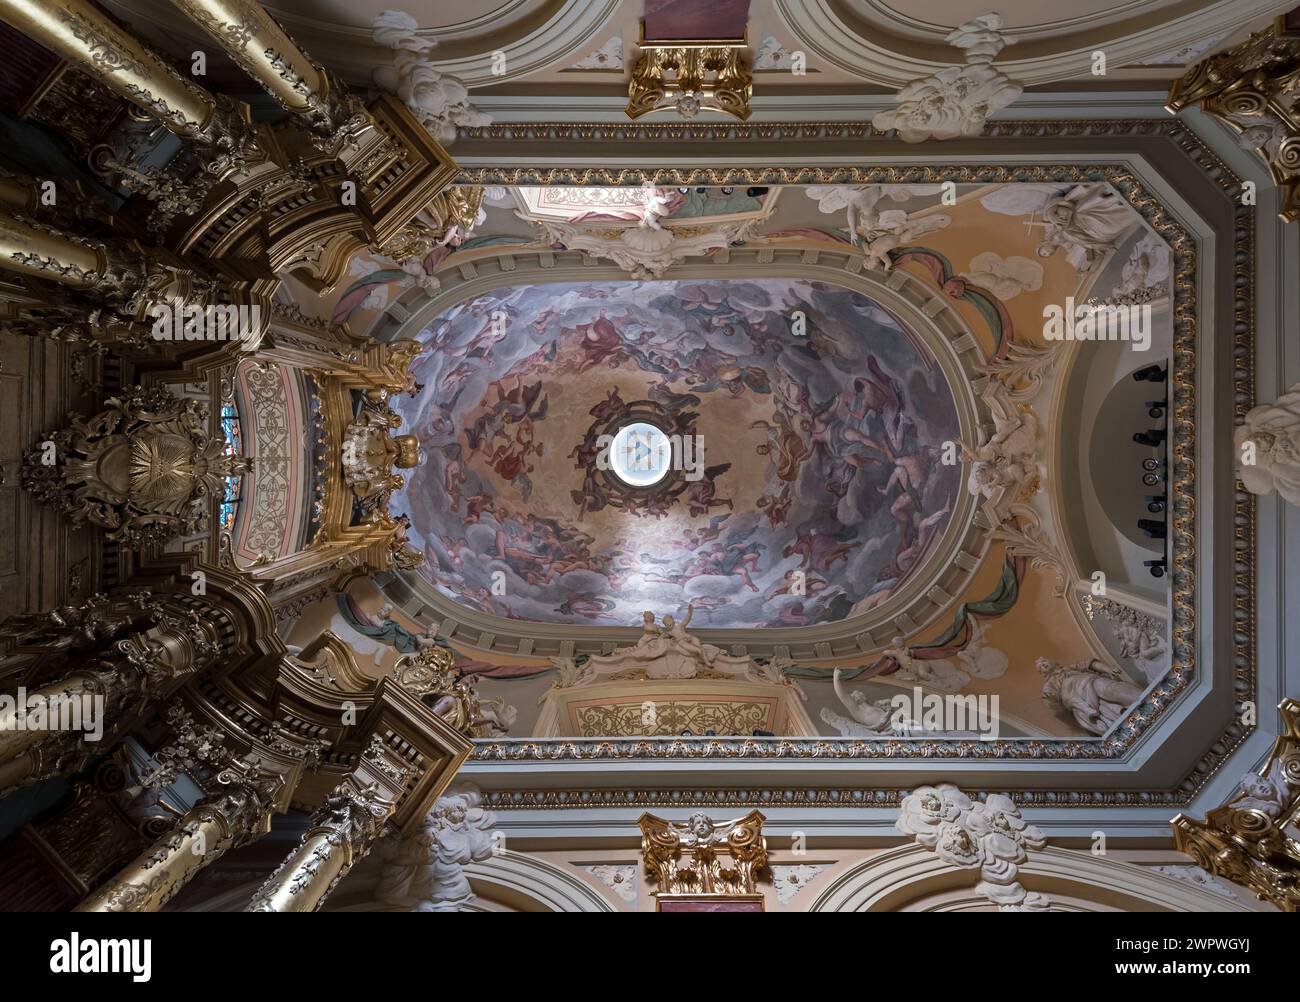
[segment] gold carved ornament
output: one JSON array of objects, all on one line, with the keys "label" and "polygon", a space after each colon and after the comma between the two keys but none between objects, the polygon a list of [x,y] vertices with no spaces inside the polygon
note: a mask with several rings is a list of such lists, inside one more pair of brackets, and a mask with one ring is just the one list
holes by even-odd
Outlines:
[{"label": "gold carved ornament", "polygon": [[393,676],[397,683],[415,695],[456,730],[471,736],[487,736],[475,733],[481,726],[480,702],[473,680],[462,676],[455,664],[455,656],[450,649],[430,642],[415,653],[402,656],[395,664]]},{"label": "gold carved ornament", "polygon": [[642,852],[648,878],[657,884],[654,895],[706,895],[729,896],[757,894],[757,879],[766,869],[768,860],[766,842],[761,830],[766,817],[756,809],[737,821],[715,822],[702,812],[695,812],[686,822],[671,822],[648,813],[641,816],[638,823],[642,833]]},{"label": "gold carved ornament", "polygon": [[752,95],[752,73],[744,58],[746,40],[706,40],[657,43],[645,41],[643,24],[639,57],[632,71],[626,113],[633,120],[658,110],[674,109],[684,118],[693,118],[704,109],[725,113],[743,121],[750,116],[749,102]]},{"label": "gold carved ornament", "polygon": [[1300,220],[1300,92],[1300,37],[1276,35],[1273,28],[1253,34],[1239,45],[1202,61],[1172,83],[1167,101],[1168,110],[1175,113],[1194,104],[1224,122],[1238,134],[1240,145],[1255,149],[1265,161],[1281,193],[1280,217],[1289,222]]},{"label": "gold carved ornament", "polygon": [[1227,803],[1209,812],[1203,822],[1180,814],[1172,820],[1176,847],[1208,872],[1240,884],[1286,913],[1300,911],[1300,782],[1300,700],[1286,699],[1278,706],[1285,727],[1258,776],[1248,773]]},{"label": "gold carved ornament", "polygon": [[41,500],[61,508],[77,525],[88,522],[107,530],[107,537],[136,549],[200,531],[208,525],[212,500],[222,496],[226,479],[251,471],[251,459],[227,453],[224,438],[208,434],[206,410],[198,400],[177,398],[164,389],[136,387],[106,401],[106,410],[86,420],[74,414],[69,427],[30,448],[23,459],[22,482]]}]

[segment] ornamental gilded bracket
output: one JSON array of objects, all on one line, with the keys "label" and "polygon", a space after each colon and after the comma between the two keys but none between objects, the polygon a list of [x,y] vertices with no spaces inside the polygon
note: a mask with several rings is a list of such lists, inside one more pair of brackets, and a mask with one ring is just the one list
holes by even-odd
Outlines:
[{"label": "ornamental gilded bracket", "polygon": [[632,71],[626,113],[633,120],[655,111],[673,109],[683,118],[695,118],[702,109],[721,112],[743,120],[749,118],[753,79],[746,57],[747,39],[676,41],[658,42],[645,40],[643,24],[639,57]]},{"label": "ornamental gilded bracket", "polygon": [[1284,726],[1264,766],[1257,772],[1246,773],[1226,803],[1208,812],[1203,822],[1179,813],[1172,821],[1175,845],[1206,871],[1240,884],[1285,912],[1300,912],[1300,839],[1296,835],[1300,812],[1300,700],[1286,699],[1278,706]]},{"label": "ornamental gilded bracket", "polygon": [[1201,61],[1172,83],[1166,106],[1173,114],[1195,104],[1234,130],[1242,147],[1261,155],[1281,192],[1280,217],[1289,222],[1300,220],[1300,108],[1300,37],[1277,34],[1273,28],[1255,33],[1239,45]]}]

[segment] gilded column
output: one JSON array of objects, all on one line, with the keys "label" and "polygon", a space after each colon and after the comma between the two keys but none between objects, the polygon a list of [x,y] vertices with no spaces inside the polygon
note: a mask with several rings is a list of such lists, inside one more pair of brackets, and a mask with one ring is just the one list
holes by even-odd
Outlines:
[{"label": "gilded column", "polygon": [[255,763],[238,759],[216,776],[217,793],[198,802],[180,818],[173,829],[73,910],[79,912],[156,912],[173,897],[199,872],[231,849],[252,841],[269,831],[277,790],[283,784],[280,776],[259,774]]},{"label": "gilded column", "polygon": [[115,706],[125,705],[132,696],[127,678],[113,670],[80,670],[29,693],[0,697],[0,792],[7,791],[35,774],[54,768],[85,741],[93,740],[95,730],[106,725],[107,706],[111,694]]},{"label": "gilded column", "polygon": [[[255,348],[271,319],[264,296],[197,272],[164,250],[128,241],[90,239],[0,207],[0,268],[63,286],[75,294],[70,300],[49,303],[89,322],[92,317],[101,330],[144,345],[150,342],[150,332],[160,317],[168,321],[167,336],[178,341],[186,337],[186,325],[201,318],[197,338],[240,341]],[[5,198],[0,186],[0,202]]]},{"label": "gilded column", "polygon": [[328,796],[324,805],[317,812],[297,848],[260,888],[245,911],[264,912],[310,912],[318,910],[329,893],[360,859],[364,858],[384,832],[408,790],[408,780],[415,770],[376,735],[352,772]]},{"label": "gilded column", "polygon": [[288,111],[305,117],[312,129],[325,134],[333,133],[360,111],[360,106],[350,107],[341,85],[333,83],[324,69],[309,58],[256,0],[172,0],[173,4],[197,23],[218,42],[228,55]]},{"label": "gilded column", "polygon": [[172,691],[180,680],[213,664],[221,649],[214,624],[191,610],[178,611],[146,595],[141,605],[153,618],[153,627],[115,642],[110,655],[94,659],[60,679],[29,693],[22,692],[0,698],[0,797],[19,786],[79,770],[99,747],[107,747],[151,701]]},{"label": "gilded column", "polygon": [[327,896],[357,861],[366,855],[380,836],[396,805],[382,796],[374,783],[360,788],[349,779],[331,792],[324,807],[312,819],[312,825],[297,848],[259,890],[246,910],[266,912],[310,912],[318,910]]},{"label": "gilded column", "polygon": [[106,246],[0,210],[0,265],[8,270],[55,282],[75,289],[88,290],[100,288],[115,280],[122,281],[127,273],[112,270]]},{"label": "gilded column", "polygon": [[36,209],[39,202],[38,182],[34,178],[0,167],[0,206],[22,213],[30,213]]},{"label": "gilded column", "polygon": [[176,71],[165,60],[123,30],[85,0],[0,0],[0,17],[81,68],[123,97],[159,119],[169,130],[181,136],[221,148],[230,153],[241,154],[253,131],[246,117],[220,105],[216,97]]}]

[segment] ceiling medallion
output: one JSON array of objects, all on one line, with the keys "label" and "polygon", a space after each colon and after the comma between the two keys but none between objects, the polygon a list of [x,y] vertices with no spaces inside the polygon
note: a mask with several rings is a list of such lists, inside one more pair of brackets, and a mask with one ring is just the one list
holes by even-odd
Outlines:
[{"label": "ceiling medallion", "polygon": [[703,110],[718,111],[745,121],[750,115],[749,101],[752,95],[752,74],[743,53],[748,47],[747,39],[646,41],[643,23],[639,43],[640,55],[632,71],[626,115],[634,120],[655,111],[673,109],[683,118],[693,119]]}]

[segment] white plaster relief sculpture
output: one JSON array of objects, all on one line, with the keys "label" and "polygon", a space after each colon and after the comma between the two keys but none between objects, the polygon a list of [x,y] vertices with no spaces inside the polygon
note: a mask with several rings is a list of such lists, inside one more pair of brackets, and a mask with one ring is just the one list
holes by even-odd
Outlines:
[{"label": "white plaster relief sculpture", "polygon": [[884,271],[893,268],[889,252],[949,225],[952,218],[945,214],[912,215],[901,209],[880,210],[877,206],[884,197],[901,204],[916,195],[932,194],[940,190],[939,185],[888,185],[832,186],[810,186],[806,191],[807,195],[818,202],[819,211],[827,214],[845,210],[850,238],[854,246],[862,247],[869,267]]},{"label": "white plaster relief sculpture", "polygon": [[[966,646],[956,654],[956,663],[946,659],[933,660],[916,658],[901,636],[896,636],[882,655],[893,659],[899,668],[889,676],[891,681],[907,681],[944,693],[958,693],[974,679],[995,679],[1005,674],[1010,664],[1006,653],[988,643],[984,636],[984,625],[975,617],[971,617],[971,636]],[[902,728],[895,728],[895,733],[920,734],[923,729],[918,721],[901,720]],[[836,692],[849,708],[836,677]],[[849,693],[856,703],[861,703],[861,693]],[[860,725],[874,722],[855,717]],[[823,710],[822,719],[832,724]],[[840,729],[845,736],[854,736],[847,731]],[[877,702],[889,704],[889,699]]]},{"label": "white plaster relief sculpture", "polygon": [[980,205],[991,212],[1013,216],[1032,215],[1030,225],[1044,229],[1043,237],[1035,250],[1040,258],[1050,258],[1061,250],[1080,276],[1090,273],[1103,263],[1108,253],[1125,240],[1140,223],[1139,214],[1103,181],[1069,186],[1042,184],[1006,185],[980,198]]},{"label": "white plaster relief sculpture", "polygon": [[994,432],[973,448],[965,443],[960,443],[963,458],[971,465],[966,487],[971,495],[984,498],[1004,507],[1008,502],[1025,500],[1037,490],[1040,482],[1039,439],[1039,421],[1031,406],[1015,404],[1006,386],[1000,380],[992,379],[982,395],[994,423]]},{"label": "white plaster relief sculpture", "polygon": [[1164,623],[1151,615],[1123,604],[1111,598],[1101,598],[1089,594],[1083,598],[1083,607],[1090,620],[1099,614],[1110,623],[1119,645],[1119,656],[1132,658],[1150,682],[1163,676],[1170,666],[1170,656]]},{"label": "white plaster relief sculpture", "polygon": [[913,143],[931,139],[947,139],[980,134],[989,115],[1009,105],[1019,97],[1023,89],[1021,84],[1008,78],[990,65],[1009,41],[1001,32],[1003,21],[1000,14],[991,11],[962,24],[944,39],[965,53],[966,65],[949,67],[905,85],[896,96],[899,106],[876,114],[872,120],[873,127],[883,131],[894,129],[904,142]]},{"label": "white plaster relief sculpture", "polygon": [[1096,735],[1104,735],[1142,695],[1142,690],[1117,669],[1094,659],[1067,664],[1058,663],[1041,656],[1035,663],[1044,680],[1042,696],[1049,706],[1069,713],[1080,727]]},{"label": "white plaster relief sculpture", "polygon": [[779,902],[784,906],[792,899],[823,871],[827,869],[826,864],[776,864],[768,866],[772,876],[772,883]]},{"label": "white plaster relief sculpture", "polygon": [[1289,804],[1291,799],[1281,760],[1275,762],[1267,775],[1262,776],[1254,772],[1247,772],[1240,781],[1237,793],[1227,805],[1236,810],[1250,810],[1257,811],[1273,819],[1278,819]]},{"label": "white plaster relief sculpture", "polygon": [[1111,295],[1121,296],[1150,289],[1165,291],[1171,276],[1171,256],[1169,247],[1157,234],[1147,233],[1133,249],[1123,269],[1121,282]]},{"label": "white plaster relief sculpture", "polygon": [[956,691],[962,683],[950,670],[952,666],[946,662],[930,662],[914,658],[902,635],[892,637],[890,647],[882,651],[882,656],[892,658],[898,667],[892,678],[899,681],[912,681],[943,691]]},{"label": "white plaster relief sculpture", "polygon": [[[977,617],[971,616],[971,636],[965,647],[956,653],[957,664],[952,667],[960,683],[958,688],[962,688],[975,678],[987,680],[1002,677],[1009,668],[1009,659],[1005,652],[989,643],[984,636],[985,627]],[[949,665],[952,663],[944,661],[939,663]]]},{"label": "white plaster relief sculpture", "polygon": [[475,897],[463,870],[469,863],[486,860],[493,854],[495,815],[481,807],[481,793],[470,785],[458,785],[444,794],[426,818],[420,832],[414,836],[384,839],[377,847],[381,867],[376,893],[378,901],[416,912],[458,912]]},{"label": "white plaster relief sculpture", "polygon": [[649,679],[689,679],[708,674],[792,688],[801,698],[806,698],[802,688],[784,675],[789,661],[777,659],[761,664],[748,657],[730,655],[714,645],[704,643],[687,631],[694,609],[689,606],[685,618],[679,622],[670,614],[662,617],[662,626],[648,610],[643,615],[642,633],[636,644],[614,649],[609,655],[591,655],[581,665],[574,658],[550,658],[551,663],[559,670],[559,677],[552,690],[586,686],[614,675],[640,676]]},{"label": "white plaster relief sculpture", "polygon": [[1274,491],[1293,505],[1300,506],[1300,383],[1296,383],[1273,403],[1259,405],[1246,414],[1243,424],[1237,427],[1234,436],[1238,476],[1248,491],[1258,495],[1266,495]]},{"label": "white plaster relief sculpture", "polygon": [[759,221],[752,220],[722,222],[686,237],[660,224],[656,215],[652,223],[643,219],[640,225],[620,229],[617,236],[609,235],[607,226],[597,231],[580,225],[554,220],[527,220],[538,225],[544,244],[558,243],[567,249],[581,251],[594,258],[610,260],[637,279],[659,278],[673,265],[692,257],[702,256],[748,238]]},{"label": "white plaster relief sculpture", "polygon": [[1231,882],[1225,880],[1210,873],[1199,866],[1191,865],[1158,865],[1150,868],[1155,872],[1181,880],[1235,899],[1237,895]]},{"label": "white plaster relief sculpture", "polygon": [[375,70],[375,81],[380,88],[399,97],[438,141],[445,144],[454,142],[459,126],[481,126],[490,124],[491,118],[470,104],[467,89],[462,82],[437,70],[429,57],[438,42],[420,36],[416,19],[404,11],[388,10],[376,16],[372,33],[375,41],[394,50],[394,66]]},{"label": "white plaster relief sculpture", "polygon": [[1027,860],[1027,850],[1041,848],[1047,843],[1043,832],[1025,822],[1015,804],[1006,796],[991,793],[984,801],[974,801],[953,784],[920,787],[904,798],[896,825],[900,832],[913,836],[918,844],[932,850],[947,863],[962,869],[979,869],[981,878],[975,889],[1004,911],[1049,911],[1050,903],[1046,896],[1026,889],[1018,881],[1019,865]]},{"label": "white plaster relief sculpture", "polygon": [[588,873],[623,900],[630,903],[635,901],[637,893],[637,864],[594,864],[581,867]]},{"label": "white plaster relief sculpture", "polygon": [[823,707],[820,713],[821,719],[845,737],[878,737],[886,735],[903,735],[912,733],[909,720],[895,710],[889,697],[872,701],[862,690],[848,690],[841,681],[841,669],[834,670],[833,683],[835,694],[849,714],[847,718],[835,712],[828,707]]},{"label": "white plaster relief sculpture", "polygon": [[602,45],[571,65],[570,69],[579,70],[620,70],[624,68],[624,50],[621,36],[613,36]]},{"label": "white plaster relief sculpture", "polygon": [[1241,130],[1236,136],[1238,147],[1251,152],[1259,152],[1270,162],[1277,157],[1282,143],[1287,138],[1289,131],[1287,125],[1273,112],[1265,110],[1257,114],[1233,114],[1228,116],[1233,123],[1239,126]]},{"label": "white plaster relief sculpture", "polygon": [[793,65],[793,55],[775,36],[765,32],[762,36],[753,64],[755,71],[784,69],[789,70]]},{"label": "white plaster relief sculpture", "polygon": [[1008,555],[1025,557],[1033,567],[1051,571],[1057,578],[1054,593],[1056,597],[1064,597],[1068,590],[1069,577],[1065,561],[1059,548],[1043,527],[1037,511],[1029,504],[1013,503],[1007,507],[1005,520],[987,534],[990,541],[1006,543]]},{"label": "white plaster relief sculpture", "polygon": [[979,372],[992,378],[1006,388],[1005,399],[1013,404],[1028,403],[1036,398],[1044,387],[1046,378],[1055,368],[1062,342],[1047,342],[1042,345],[1019,342],[1013,342],[1004,356],[977,366]]},{"label": "white plaster relief sculpture", "polygon": [[1066,258],[1080,276],[1091,273],[1100,267],[1108,255],[1139,223],[1140,216],[1104,182],[1076,185],[1065,194],[1047,199],[1042,210],[1043,239],[1035,250],[1040,257],[1050,257],[1062,249]]}]

